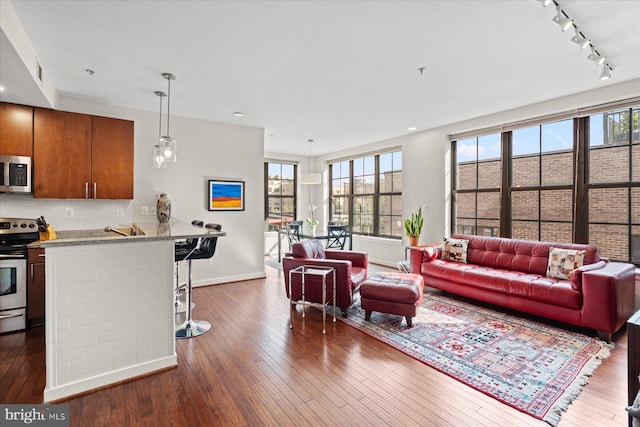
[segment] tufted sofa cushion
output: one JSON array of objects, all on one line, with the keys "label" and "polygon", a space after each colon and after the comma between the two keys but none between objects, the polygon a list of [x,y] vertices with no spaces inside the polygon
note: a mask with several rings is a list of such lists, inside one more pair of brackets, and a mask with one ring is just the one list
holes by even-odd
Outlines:
[{"label": "tufted sofa cushion", "polygon": [[297,258],[306,258],[325,259],[325,252],[324,247],[319,240],[304,240],[292,246],[292,255]]},{"label": "tufted sofa cushion", "polygon": [[422,265],[422,273],[434,278],[462,283],[468,286],[492,292],[496,292],[506,295],[511,295],[538,301],[543,303],[576,309],[580,308],[582,301],[582,293],[573,287],[570,281],[547,277],[542,275],[469,264],[464,264],[436,259]]},{"label": "tufted sofa cushion", "polygon": [[453,234],[451,238],[468,239],[467,262],[471,264],[513,271],[536,274],[542,276],[546,276],[550,247],[581,250],[585,251],[584,265],[592,264],[601,261],[597,247],[590,245],[543,242],[476,236]]}]

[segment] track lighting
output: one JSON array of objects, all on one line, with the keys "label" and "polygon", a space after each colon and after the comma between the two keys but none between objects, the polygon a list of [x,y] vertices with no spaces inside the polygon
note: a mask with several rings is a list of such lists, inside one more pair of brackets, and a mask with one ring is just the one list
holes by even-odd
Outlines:
[{"label": "track lighting", "polygon": [[571,42],[575,43],[577,45],[583,50],[587,48],[590,44],[590,40],[582,35],[582,34],[578,28],[576,26],[575,31],[575,35],[571,38]]},{"label": "track lighting", "polygon": [[565,31],[570,28],[573,24],[573,20],[567,16],[559,5],[556,6],[556,16],[551,20],[563,30],[561,31]]},{"label": "track lighting", "polygon": [[587,57],[587,59],[588,59],[592,61],[597,65],[601,65],[605,62],[606,58],[598,53],[592,45],[591,50],[591,51]]},{"label": "track lighting", "polygon": [[602,70],[599,79],[602,81],[609,80],[611,77],[610,71],[611,71],[608,65],[609,64],[604,63],[602,66]]},{"label": "track lighting", "polygon": [[600,80],[607,80],[611,78],[611,72],[614,68],[603,53],[601,49],[597,49],[593,42],[584,34],[565,10],[561,6],[558,0],[534,0],[544,7],[553,4],[555,5],[556,13],[552,20],[552,22],[560,27],[562,31],[566,31],[572,26],[575,32],[574,36],[571,38],[571,42],[577,45],[583,50],[589,47],[591,48],[587,58],[592,61],[597,65],[602,67],[600,76]]}]

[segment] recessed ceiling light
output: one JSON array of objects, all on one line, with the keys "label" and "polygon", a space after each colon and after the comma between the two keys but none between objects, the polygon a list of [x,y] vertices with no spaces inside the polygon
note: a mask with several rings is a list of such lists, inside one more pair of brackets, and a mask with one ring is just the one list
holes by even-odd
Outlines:
[{"label": "recessed ceiling light", "polygon": [[0,92],[4,92],[6,89],[4,86],[0,86]]},{"label": "recessed ceiling light", "polygon": [[233,115],[237,117],[243,117],[244,115],[244,113],[240,112],[233,112]]},{"label": "recessed ceiling light", "polygon": [[414,126],[408,128],[409,131],[413,131],[417,130],[417,127],[412,127]]}]

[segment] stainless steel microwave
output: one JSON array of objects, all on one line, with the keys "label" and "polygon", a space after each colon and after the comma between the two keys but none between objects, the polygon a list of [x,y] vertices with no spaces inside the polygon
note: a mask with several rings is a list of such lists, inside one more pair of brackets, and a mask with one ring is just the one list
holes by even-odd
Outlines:
[{"label": "stainless steel microwave", "polygon": [[0,155],[0,192],[8,193],[27,194],[32,194],[32,158],[23,156],[8,156]]}]

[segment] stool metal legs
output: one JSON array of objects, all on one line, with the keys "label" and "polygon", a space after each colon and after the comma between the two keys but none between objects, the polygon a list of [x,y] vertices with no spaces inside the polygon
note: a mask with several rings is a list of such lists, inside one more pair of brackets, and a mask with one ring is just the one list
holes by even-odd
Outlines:
[{"label": "stool metal legs", "polygon": [[206,321],[198,321],[192,319],[192,268],[191,259],[188,259],[188,276],[187,287],[185,292],[186,300],[186,321],[177,327],[175,333],[176,339],[189,338],[201,335],[208,331],[211,327],[210,323]]}]

